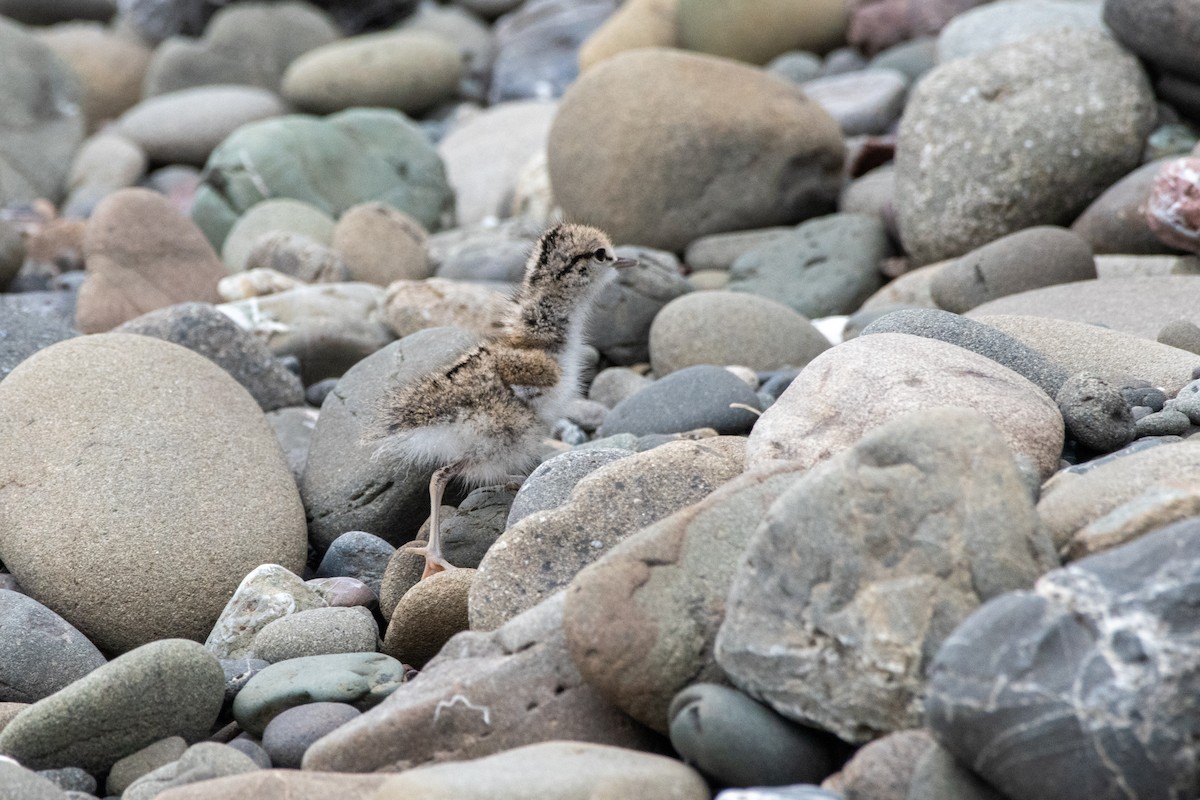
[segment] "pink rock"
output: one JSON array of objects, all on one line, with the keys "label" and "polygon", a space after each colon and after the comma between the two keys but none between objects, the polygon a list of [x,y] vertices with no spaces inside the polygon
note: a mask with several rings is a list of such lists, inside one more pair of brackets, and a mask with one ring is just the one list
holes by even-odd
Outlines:
[{"label": "pink rock", "polygon": [[1146,219],[1151,230],[1164,244],[1193,252],[1200,252],[1200,157],[1185,157],[1172,160],[1162,166],[1154,180],[1146,207]]},{"label": "pink rock", "polygon": [[849,42],[872,54],[905,40],[919,36],[937,33],[950,19],[966,10],[981,4],[987,0],[850,0],[851,21],[848,36]]}]

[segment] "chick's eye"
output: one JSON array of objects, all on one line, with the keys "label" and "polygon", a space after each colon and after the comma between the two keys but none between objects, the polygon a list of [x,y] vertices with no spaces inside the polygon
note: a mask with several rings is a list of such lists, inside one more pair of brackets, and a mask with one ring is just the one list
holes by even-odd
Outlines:
[{"label": "chick's eye", "polygon": [[593,257],[597,260],[602,261],[609,259],[608,258],[606,251],[602,248],[597,250],[593,253]]}]

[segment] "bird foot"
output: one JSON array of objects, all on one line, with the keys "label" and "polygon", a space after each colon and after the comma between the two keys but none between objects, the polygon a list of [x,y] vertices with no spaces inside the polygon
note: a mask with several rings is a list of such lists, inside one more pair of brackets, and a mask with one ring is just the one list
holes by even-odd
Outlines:
[{"label": "bird foot", "polygon": [[428,547],[421,547],[419,548],[414,548],[411,552],[425,557],[425,566],[420,580],[423,580],[434,574],[448,570],[457,569],[457,567],[449,562],[439,554],[430,551]]}]

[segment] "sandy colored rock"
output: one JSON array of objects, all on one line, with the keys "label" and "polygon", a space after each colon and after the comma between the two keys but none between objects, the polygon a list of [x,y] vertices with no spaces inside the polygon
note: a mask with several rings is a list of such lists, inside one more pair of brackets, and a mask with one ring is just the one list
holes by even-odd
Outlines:
[{"label": "sandy colored rock", "polygon": [[762,65],[783,52],[796,50],[826,52],[844,41],[848,16],[844,0],[810,0],[801,4],[787,0],[753,0],[734,5],[720,0],[679,0],[677,18],[682,46],[689,49]]},{"label": "sandy colored rock", "polygon": [[398,280],[388,286],[385,302],[385,318],[398,337],[406,336],[420,329],[447,326],[457,327],[485,336],[496,334],[500,331],[505,314],[511,310],[513,304],[504,294],[486,286],[450,279],[434,277],[423,280]]},{"label": "sandy colored rock", "polygon": [[471,582],[477,570],[473,569],[454,569],[435,574],[419,582],[405,593],[393,610],[383,643],[382,652],[418,669],[423,668],[453,635],[468,629],[467,600]]},{"label": "sandy colored rock", "polygon": [[370,202],[353,206],[341,215],[332,231],[331,246],[345,261],[350,271],[350,280],[366,282],[384,286],[401,279],[418,280],[429,277],[433,272],[428,255],[428,232],[411,216],[380,202]]},{"label": "sandy colored rock", "polygon": [[39,32],[38,38],[72,67],[83,83],[83,110],[90,130],[96,130],[105,121],[113,119],[140,100],[142,83],[152,55],[152,48],[132,37],[125,37],[98,24],[71,23],[51,27]]},{"label": "sandy colored rock", "polygon": [[579,63],[581,72],[585,72],[600,62],[627,50],[643,47],[675,47],[679,43],[676,18],[679,0],[628,0],[585,40],[579,50]]},{"label": "sandy colored rock", "polygon": [[79,291],[76,312],[76,326],[84,333],[102,332],[149,311],[184,301],[221,302],[215,287],[225,273],[220,261],[200,230],[163,195],[147,189],[129,188],[115,192],[98,205],[88,222],[84,242],[87,276]]},{"label": "sandy colored rock", "polygon": [[272,769],[241,775],[220,778],[186,786],[172,788],[159,795],[155,800],[328,800],[332,796],[341,800],[372,800],[379,786],[387,779],[388,775],[367,775],[315,772],[280,769]]}]

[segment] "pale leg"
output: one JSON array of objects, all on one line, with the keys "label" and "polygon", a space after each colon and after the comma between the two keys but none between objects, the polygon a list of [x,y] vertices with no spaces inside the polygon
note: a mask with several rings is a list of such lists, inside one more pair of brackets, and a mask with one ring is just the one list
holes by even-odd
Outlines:
[{"label": "pale leg", "polygon": [[422,579],[436,573],[454,567],[441,556],[440,513],[441,502],[446,486],[458,473],[463,465],[459,462],[437,469],[431,477],[430,486],[431,513],[430,518],[429,544],[424,548],[426,562]]}]

